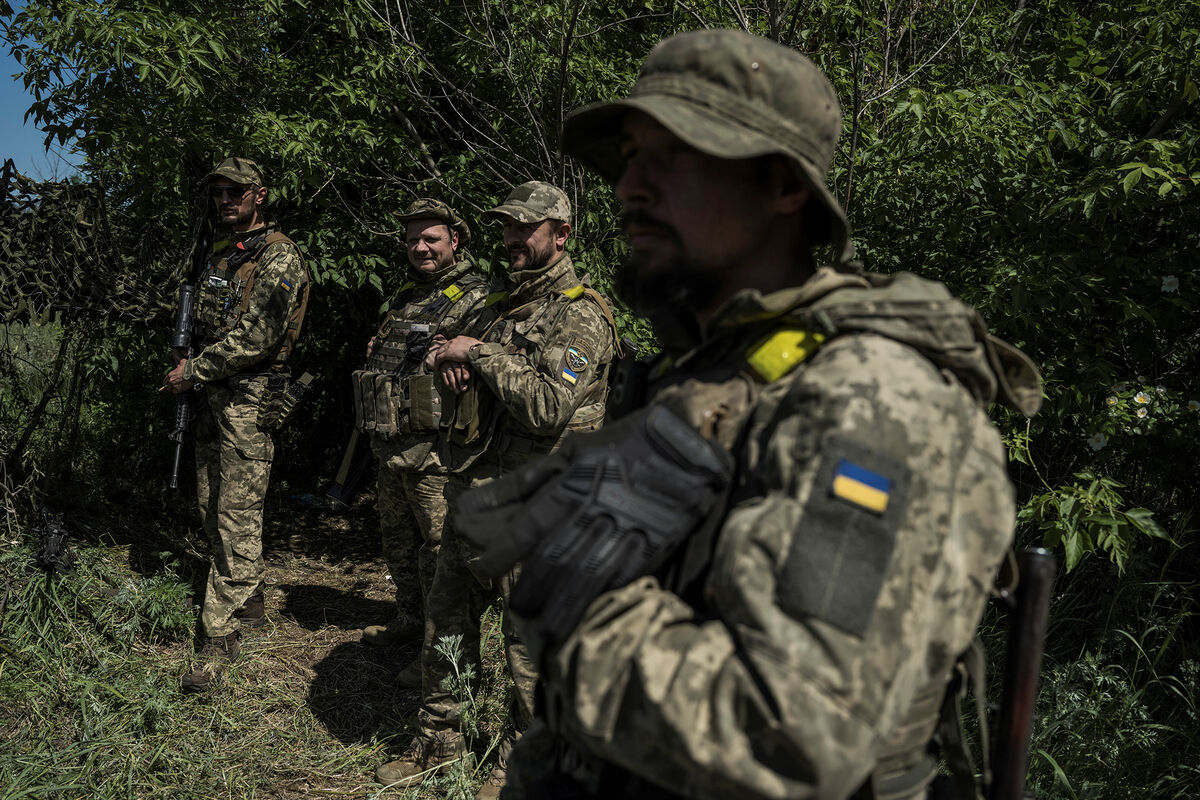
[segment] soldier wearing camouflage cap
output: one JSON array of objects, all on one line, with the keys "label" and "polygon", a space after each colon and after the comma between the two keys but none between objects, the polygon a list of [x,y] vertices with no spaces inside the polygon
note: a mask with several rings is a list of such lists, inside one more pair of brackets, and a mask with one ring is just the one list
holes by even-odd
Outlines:
[{"label": "soldier wearing camouflage cap", "polygon": [[199,505],[202,523],[210,542],[211,558],[201,618],[203,647],[182,683],[184,691],[203,691],[240,653],[240,626],[259,627],[265,622],[261,533],[264,501],[274,454],[272,427],[263,411],[272,404],[268,383],[286,381],[288,359],[300,334],[312,279],[298,246],[264,218],[268,191],[263,170],[250,159],[231,157],[219,163],[205,178],[224,239],[214,244],[198,284],[193,341],[199,351],[189,358],[185,350],[175,352],[176,364],[163,383],[173,393],[196,390],[198,411],[194,427]]},{"label": "soldier wearing camouflage cap", "polygon": [[[423,361],[430,342],[473,329],[489,312],[488,299],[502,288],[486,279],[465,246],[470,238],[470,227],[456,211],[440,199],[419,198],[397,217],[404,226],[408,269],[367,349],[367,363],[352,375],[357,430],[368,437],[377,463],[377,502],[384,559],[395,586],[396,614],[386,625],[370,625],[363,630],[362,642],[381,646],[421,637],[425,626],[425,598],[432,583],[446,515],[446,469],[438,457],[436,445],[444,401]],[[401,672],[397,683],[409,689],[420,685],[420,659],[416,659]]]},{"label": "soldier wearing camouflage cap", "polygon": [[[938,769],[929,746],[957,660],[971,644],[992,579],[1012,539],[1015,511],[1002,440],[986,413],[994,398],[1032,416],[1042,397],[1036,369],[1018,351],[988,336],[981,318],[940,285],[908,273],[877,276],[849,263],[849,226],[823,183],[841,123],[834,89],[813,63],[795,51],[740,32],[709,30],[667,38],[649,54],[630,97],[577,110],[564,124],[563,147],[614,184],[631,250],[621,289],[670,345],[629,392],[646,397],[644,405],[593,433],[568,438],[554,455],[462,496],[452,509],[454,530],[479,548],[474,567],[486,579],[522,564],[509,612],[540,669],[544,711],[513,751],[505,797],[640,798],[923,798]],[[832,243],[830,263],[817,262],[814,247]]]},{"label": "soldier wearing camouflage cap", "polygon": [[[566,250],[572,218],[569,200],[560,188],[533,180],[514,188],[502,204],[484,213],[501,224],[514,287],[497,321],[432,348],[426,362],[459,397],[455,418],[456,430],[448,440],[447,457],[467,468],[452,475],[446,492],[450,502],[469,487],[482,485],[554,449],[568,431],[593,429],[602,422],[607,391],[607,377],[615,346],[615,327],[607,301],[581,281]],[[418,717],[418,735],[404,757],[376,770],[380,782],[402,786],[418,781],[422,773],[460,756],[463,744],[459,728],[459,701],[440,684],[451,667],[434,647],[444,636],[462,634],[463,659],[457,666],[478,665],[480,612],[496,595],[505,605],[516,570],[507,571],[485,587],[468,567],[473,556],[448,525],[429,601],[429,620],[423,652],[424,698]],[[501,747],[500,760],[479,797],[494,797],[503,782],[504,764],[512,737],[531,719],[536,673],[506,613],[503,620],[507,659],[517,692],[510,719],[515,729]],[[469,408],[474,420],[463,419]]]}]

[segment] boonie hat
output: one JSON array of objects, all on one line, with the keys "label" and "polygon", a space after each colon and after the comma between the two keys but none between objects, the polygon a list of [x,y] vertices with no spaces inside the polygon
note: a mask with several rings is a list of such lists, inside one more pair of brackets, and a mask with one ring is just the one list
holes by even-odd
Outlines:
[{"label": "boonie hat", "polygon": [[839,102],[832,84],[811,60],[799,53],[767,39],[732,30],[704,30],[676,35],[660,42],[647,57],[628,98],[591,104],[572,113],[563,124],[562,150],[593,168],[614,185],[625,168],[619,148],[622,119],[631,108],[644,112],[689,145],[712,156],[728,159],[745,159],[777,153],[789,159],[830,217],[829,237],[837,263],[848,261],[853,253],[846,216],[824,182],[842,126]]},{"label": "boonie hat", "polygon": [[537,181],[530,181],[514,188],[502,204],[485,212],[485,216],[491,217],[502,215],[508,216],[522,223],[538,223],[548,219],[556,220],[567,223],[571,223],[571,208],[570,201],[562,190],[548,183]]},{"label": "boonie hat", "polygon": [[230,157],[219,163],[209,174],[205,176],[202,182],[206,183],[218,177],[224,177],[238,184],[253,184],[261,187],[266,185],[264,173],[255,162],[248,159],[237,157]]},{"label": "boonie hat", "polygon": [[415,220],[432,219],[442,222],[458,233],[460,246],[465,245],[470,238],[471,232],[468,223],[451,207],[442,201],[432,198],[419,198],[412,203],[398,218],[401,223],[406,224]]}]

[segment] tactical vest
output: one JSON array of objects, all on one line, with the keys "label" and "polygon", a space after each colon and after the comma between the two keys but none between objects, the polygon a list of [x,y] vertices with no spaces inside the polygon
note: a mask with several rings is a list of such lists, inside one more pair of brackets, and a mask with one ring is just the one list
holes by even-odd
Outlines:
[{"label": "tactical vest", "polygon": [[[449,449],[443,454],[443,459],[459,468],[470,464],[489,446],[499,418],[492,393],[481,381],[470,382],[466,392],[458,396],[453,414],[443,427]],[[551,331],[558,326],[571,303],[585,297],[598,306],[613,332],[615,346],[619,346],[615,321],[606,300],[594,290],[581,284],[555,294],[551,298],[552,305],[545,313],[552,316],[543,326]],[[542,297],[503,312],[486,326],[479,338],[486,343],[508,343],[515,322],[525,320],[548,300]],[[581,405],[600,404],[602,409],[608,391],[608,382],[602,376]],[[590,430],[599,427],[603,419],[602,410],[592,419],[572,419],[566,430]],[[509,433],[508,438],[523,450],[536,449],[539,443]],[[457,453],[454,448],[470,445],[470,454]]]},{"label": "tactical vest", "polygon": [[[743,335],[711,342],[686,356],[688,375],[703,376],[712,388],[689,392],[676,411],[705,435],[733,452],[746,430],[717,438],[712,431],[719,420],[736,416],[753,406],[762,389],[792,373],[837,335],[870,333],[890,338],[898,322],[925,331],[931,350],[942,336],[933,323],[951,303],[963,309],[958,319],[975,331],[996,376],[995,385],[965,385],[981,402],[997,394],[1013,409],[1032,416],[1040,400],[1040,389],[1031,385],[1037,371],[1022,353],[988,334],[976,312],[947,296],[918,297],[925,289],[903,276],[889,285],[865,289],[861,302],[847,302],[835,293],[787,314],[746,327]],[[938,775],[939,757],[944,759],[950,773],[937,796],[965,800],[978,800],[990,779],[984,703],[986,696],[983,653],[977,639],[944,674],[935,675],[919,690],[891,736],[881,743],[874,772],[850,800],[915,800],[925,797]],[[694,537],[660,576],[663,584],[697,607],[702,607],[704,578],[710,568],[718,525],[705,536]],[[659,355],[640,360],[620,381],[625,411],[640,407],[679,376],[669,358]],[[612,764],[600,764],[600,784],[610,789],[602,796],[675,797]],[[976,700],[983,773],[979,780],[963,728],[960,705],[969,687]]]},{"label": "tactical vest", "polygon": [[[363,369],[355,371],[352,375],[357,427],[363,433],[386,438],[405,433],[437,431],[441,423],[443,400],[432,375],[423,371],[423,362],[433,337],[452,308],[466,293],[484,281],[480,276],[466,275],[437,294],[434,299],[411,312],[393,311],[386,316],[376,334],[373,349]],[[401,296],[417,285],[410,281],[400,289]]]},{"label": "tactical vest", "polygon": [[[199,281],[197,307],[195,318],[195,331],[202,347],[221,341],[239,322],[248,309],[255,282],[257,268],[266,249],[277,242],[295,245],[289,237],[277,231],[267,231],[233,245],[227,254],[214,263],[210,261]],[[273,371],[280,370],[293,349],[300,333],[307,305],[311,275],[300,290],[299,301],[295,309],[289,316],[284,337],[277,351],[266,358],[266,364]]]}]

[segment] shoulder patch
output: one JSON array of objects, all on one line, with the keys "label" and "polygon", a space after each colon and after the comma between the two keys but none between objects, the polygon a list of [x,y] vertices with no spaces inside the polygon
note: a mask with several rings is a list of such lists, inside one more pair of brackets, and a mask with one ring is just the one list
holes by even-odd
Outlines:
[{"label": "shoulder patch", "polygon": [[864,636],[871,622],[889,568],[897,534],[907,506],[912,475],[910,468],[865,444],[831,434],[822,441],[821,460],[776,586],[780,607],[795,618],[815,617],[858,637]]},{"label": "shoulder patch", "polygon": [[560,377],[563,381],[573,385],[577,384],[580,375],[586,369],[592,358],[592,348],[580,338],[573,338],[566,347],[560,367]]},{"label": "shoulder patch", "polygon": [[280,285],[285,291],[290,292],[293,288],[293,283],[285,278],[280,281]]}]

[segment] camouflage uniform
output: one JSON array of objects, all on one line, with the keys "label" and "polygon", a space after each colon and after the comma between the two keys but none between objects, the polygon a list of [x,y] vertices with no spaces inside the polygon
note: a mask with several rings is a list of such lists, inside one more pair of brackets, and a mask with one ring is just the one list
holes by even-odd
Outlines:
[{"label": "camouflage uniform", "polygon": [[[383,556],[396,587],[396,618],[389,629],[418,632],[424,629],[424,601],[432,582],[446,514],[446,475],[435,447],[443,400],[423,363],[427,343],[436,333],[451,338],[495,317],[489,310],[502,292],[500,285],[485,280],[473,258],[463,249],[471,232],[454,211],[438,200],[422,199],[413,203],[399,219],[403,223],[423,219],[441,220],[459,234],[458,262],[439,274],[427,275],[413,269],[379,328],[366,368],[353,374],[359,430],[369,435],[373,452],[377,460],[377,505],[380,521]],[[378,387],[378,391],[363,391],[368,387]]]},{"label": "camouflage uniform", "polygon": [[199,409],[195,426],[198,501],[203,525],[212,548],[202,619],[203,630],[208,637],[222,637],[237,632],[238,623],[233,614],[262,589],[262,515],[274,451],[271,433],[259,427],[258,420],[270,374],[286,374],[285,362],[299,334],[308,299],[311,277],[297,245],[279,232],[265,227],[233,235],[229,241],[218,243],[200,280],[196,317],[196,342],[200,350],[185,363],[183,378],[198,382]]},{"label": "camouflage uniform", "polygon": [[[461,472],[452,473],[447,491],[450,502],[469,487],[481,485],[553,450],[569,431],[596,429],[603,419],[609,367],[615,348],[615,330],[605,301],[582,286],[569,256],[565,253],[541,269],[512,274],[517,282],[499,319],[477,336],[485,343],[474,348],[468,358],[475,390],[488,396],[480,406],[491,409],[480,444],[460,449],[453,434],[449,437],[447,461],[452,465],[468,464]],[[429,602],[429,624],[422,656],[424,702],[418,716],[418,735],[448,753],[458,746],[458,701],[439,686],[451,667],[433,646],[443,636],[461,634],[466,663],[477,663],[480,641],[479,616],[497,593],[506,605],[516,570],[498,579],[495,587],[487,587],[473,576],[468,566],[473,554],[448,526]],[[505,204],[491,211],[526,223],[551,219],[570,222],[570,208],[562,191],[534,181],[516,189]],[[525,728],[532,716],[536,672],[506,613],[503,620],[507,661],[518,693],[512,719],[516,731]]]},{"label": "camouflage uniform", "polygon": [[[614,148],[621,117],[631,108],[641,110],[679,139],[718,158],[747,158],[777,151],[795,162],[822,205],[837,266],[818,269],[801,284],[768,294],[742,288],[651,374],[643,418],[663,409],[732,465],[726,496],[661,567],[597,596],[564,640],[538,642],[539,619],[516,620],[531,645],[542,645],[544,713],[515,748],[505,797],[914,798],[923,796],[938,766],[927,753],[951,673],[973,637],[993,576],[1012,537],[1015,511],[1004,446],[985,409],[997,395],[1030,415],[1041,399],[1036,370],[1018,352],[987,336],[981,319],[937,284],[904,273],[889,277],[863,273],[846,261],[850,250],[846,220],[822,183],[840,124],[833,89],[808,60],[771,42],[728,31],[706,31],[669,38],[649,56],[631,98],[575,112],[564,131],[564,149],[612,177],[621,175]],[[565,443],[568,471],[595,440],[613,435],[624,421]],[[528,474],[490,488],[501,499]],[[487,539],[469,520],[458,520],[473,542]],[[545,520],[548,536],[578,519]],[[544,551],[525,551],[526,575]],[[495,501],[515,526],[523,520]]]}]

